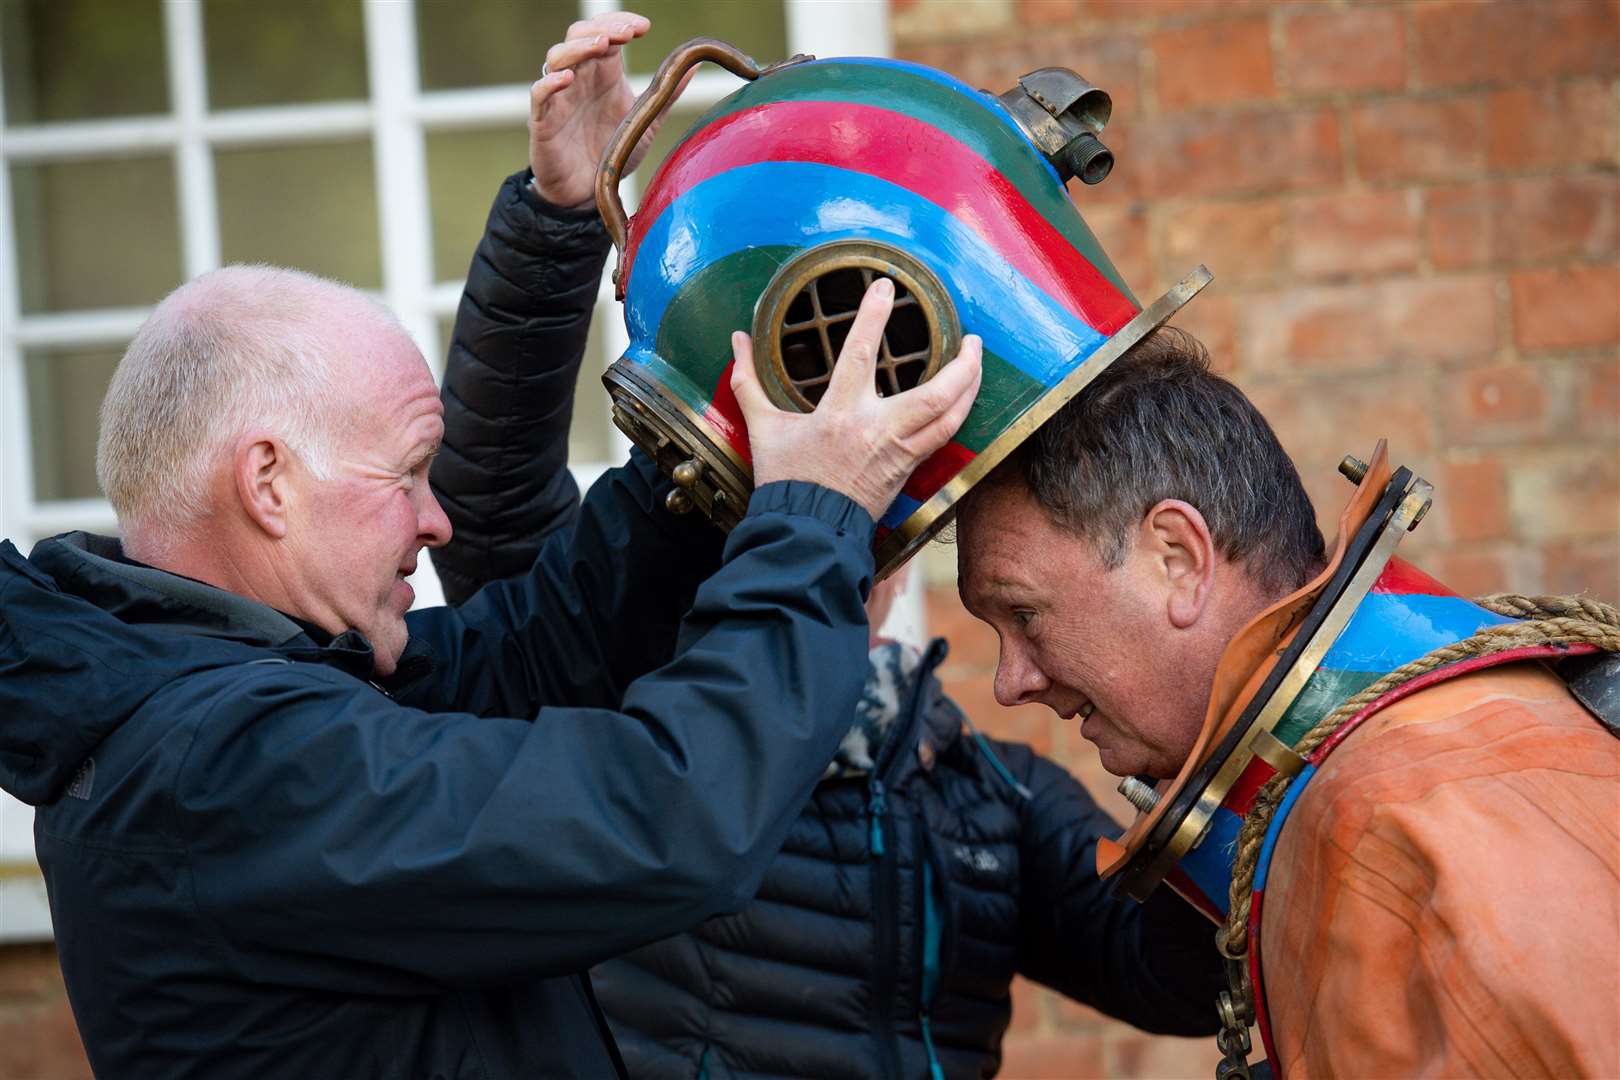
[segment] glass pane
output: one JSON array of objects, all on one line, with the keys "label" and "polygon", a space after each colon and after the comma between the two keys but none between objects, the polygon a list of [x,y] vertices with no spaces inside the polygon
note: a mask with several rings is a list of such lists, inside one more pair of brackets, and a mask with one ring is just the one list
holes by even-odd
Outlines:
[{"label": "glass pane", "polygon": [[781,0],[635,0],[624,5],[651,19],[652,27],[647,35],[626,49],[629,71],[650,75],[674,48],[692,38],[702,36],[714,37],[732,44],[761,64],[774,62],[788,56],[784,7]]},{"label": "glass pane", "polygon": [[209,100],[211,109],[365,98],[369,90],[360,0],[300,0],[295,4],[266,3],[262,0],[208,0],[203,9]]},{"label": "glass pane", "polygon": [[425,136],[432,224],[434,280],[464,282],[473,252],[481,236],[489,210],[503,179],[527,165],[527,128],[521,124],[510,124],[497,129],[430,132]]},{"label": "glass pane", "polygon": [[24,360],[28,393],[28,411],[31,436],[35,500],[42,501],[99,497],[100,493],[94,470],[99,408],[123,348],[105,348],[25,352]]},{"label": "glass pane", "polygon": [[11,173],[22,311],[37,312],[153,303],[181,282],[182,277],[177,202],[172,159],[166,157],[13,166]]},{"label": "glass pane", "polygon": [[580,17],[580,5],[574,0],[417,0],[416,9],[421,88],[427,90],[519,83],[526,86],[538,78],[547,47],[563,39],[568,26]]},{"label": "glass pane", "polygon": [[3,72],[7,122],[15,125],[165,112],[169,108],[160,0],[0,0],[0,68]]},{"label": "glass pane", "polygon": [[228,263],[257,262],[293,267],[368,289],[381,288],[379,233],[371,144],[366,142],[246,148],[216,151],[215,158],[223,261]]},{"label": "glass pane", "polygon": [[[569,465],[578,465],[609,461],[611,451],[611,424],[607,394],[602,385],[600,375],[605,368],[600,347],[605,317],[620,318],[618,306],[614,304],[611,309],[599,306],[593,319],[590,339],[577,382],[569,443]],[[454,319],[446,316],[439,323],[440,340],[448,353]]]}]

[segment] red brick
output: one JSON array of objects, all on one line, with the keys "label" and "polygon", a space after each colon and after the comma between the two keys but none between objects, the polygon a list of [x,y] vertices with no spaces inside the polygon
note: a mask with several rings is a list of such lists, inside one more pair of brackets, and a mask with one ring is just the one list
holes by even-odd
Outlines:
[{"label": "red brick", "polygon": [[1547,176],[1433,189],[1426,193],[1425,241],[1434,266],[1444,269],[1491,264],[1519,264],[1576,259],[1599,259],[1615,254],[1620,228],[1620,178],[1610,173],[1580,176]]},{"label": "red brick", "polygon": [[1012,1080],[1078,1080],[1104,1076],[1103,1039],[1098,1034],[1041,1036],[1007,1041],[1004,1045],[1004,1055],[1001,1075]]},{"label": "red brick", "polygon": [[1179,1038],[1167,1036],[1153,1036],[1122,1026],[1120,1033],[1109,1041],[1107,1049],[1107,1075],[1114,1077],[1137,1077],[1164,1080],[1168,1078],[1203,1078],[1212,1076],[1221,1058],[1212,1038]]},{"label": "red brick", "polygon": [[18,1080],[73,1080],[92,1076],[70,1008],[65,1000],[53,1004],[9,1011],[0,1017],[0,1075]]},{"label": "red brick", "polygon": [[970,615],[962,605],[954,586],[933,586],[927,590],[925,602],[929,633],[943,637],[950,643],[950,652],[940,671],[942,678],[975,678],[994,672],[1000,648],[995,631],[986,623]]},{"label": "red brick", "polygon": [[1541,541],[1594,540],[1614,537],[1620,530],[1620,458],[1608,448],[1584,450],[1564,449],[1513,461],[1508,472],[1509,503],[1518,538]]},{"label": "red brick", "polygon": [[1160,32],[1150,40],[1157,73],[1158,105],[1163,111],[1193,109],[1275,97],[1276,89],[1272,71],[1269,22],[1264,16],[1238,21],[1216,21]]},{"label": "red brick", "polygon": [[1503,465],[1497,460],[1472,461],[1447,464],[1436,479],[1436,507],[1447,526],[1445,532],[1452,542],[1469,543],[1506,538],[1510,527]]},{"label": "red brick", "polygon": [[59,1000],[66,996],[63,979],[54,946],[48,943],[27,943],[0,946],[0,1006],[22,1004],[34,1004]]},{"label": "red brick", "polygon": [[1208,286],[1172,318],[1172,323],[1197,338],[1209,352],[1212,371],[1229,376],[1240,367],[1235,331],[1235,308],[1232,298],[1223,290],[1221,282],[1217,281]]},{"label": "red brick", "polygon": [[1583,0],[1546,0],[1530,5],[1517,0],[1495,0],[1490,3],[1445,1],[1412,5],[1414,75],[1416,84],[1423,87],[1519,83],[1544,76],[1596,74],[1620,71],[1620,22],[1614,5]]},{"label": "red brick", "polygon": [[[1016,85],[1018,76],[1045,66],[1063,66],[1071,69],[1111,95],[1114,115],[1134,125],[1140,115],[1140,58],[1137,40],[1128,34],[1100,37],[1082,37],[1079,32],[1048,26],[1035,36],[989,37],[967,42],[897,42],[896,56],[947,71],[970,84],[998,94]],[[1104,140],[1112,146],[1111,129],[1104,132]]]},{"label": "red brick", "polygon": [[1132,128],[1134,152],[1140,155],[1138,189],[1143,197],[1279,192],[1338,182],[1343,176],[1339,123],[1331,109],[1308,109],[1170,116],[1144,122]]},{"label": "red brick", "polygon": [[1612,445],[1620,442],[1620,357],[1607,357],[1584,364],[1576,372],[1578,381],[1575,394],[1578,405],[1578,429],[1581,435],[1604,441]]},{"label": "red brick", "polygon": [[1044,988],[1018,975],[1013,980],[1010,989],[1012,1005],[1012,1016],[1008,1033],[1014,1037],[1043,1032],[1051,1027],[1046,1019],[1044,1007],[1048,993]]},{"label": "red brick", "polygon": [[1246,368],[1261,372],[1373,370],[1400,364],[1403,368],[1425,360],[1464,362],[1492,355],[1497,345],[1492,282],[1482,278],[1404,279],[1365,284],[1296,288],[1272,294],[1253,294],[1242,299],[1239,310],[1239,338]]},{"label": "red brick", "polygon": [[1540,592],[1540,584],[1524,572],[1514,572],[1517,567],[1528,567],[1529,559],[1515,556],[1511,551],[1470,548],[1445,549],[1423,559],[1423,568],[1455,592],[1465,597],[1508,591]]},{"label": "red brick", "polygon": [[1000,706],[994,699],[992,676],[985,675],[970,679],[940,679],[946,693],[954,699],[980,731],[995,738],[1028,744],[1037,754],[1049,755],[1053,752],[1053,727],[1060,722],[1052,711],[1044,705],[1031,704],[1008,708]]},{"label": "red brick", "polygon": [[1118,1023],[1089,1006],[1054,993],[1051,998],[1051,1009],[1056,1029],[1068,1034],[1101,1033],[1113,1027]]},{"label": "red brick", "polygon": [[[1541,578],[1537,585],[1538,591],[1556,595],[1583,594],[1611,603],[1620,598],[1620,538],[1611,535],[1590,540],[1556,542],[1543,545],[1540,552],[1542,561]],[[1620,521],[1614,521],[1614,528],[1620,532]]]},{"label": "red brick", "polygon": [[1400,373],[1301,379],[1244,380],[1243,389],[1271,424],[1295,464],[1322,517],[1335,519],[1351,489],[1335,470],[1346,452],[1365,458],[1378,438],[1389,438],[1391,457],[1403,464],[1428,451],[1434,442],[1430,407],[1425,397],[1415,392],[1411,377]]},{"label": "red brick", "polygon": [[1358,172],[1362,178],[1374,181],[1457,178],[1479,173],[1485,165],[1485,110],[1482,96],[1431,100],[1397,99],[1360,105],[1351,112],[1351,128]]},{"label": "red brick", "polygon": [[1489,94],[1485,108],[1489,121],[1486,138],[1486,162],[1493,171],[1555,168],[1579,165],[1614,165],[1616,156],[1615,96],[1611,80],[1593,79],[1535,87],[1513,87]]},{"label": "red brick", "polygon": [[1620,342],[1620,266],[1608,265],[1516,273],[1511,277],[1512,306],[1516,340],[1521,350],[1531,353],[1610,345]]},{"label": "red brick", "polygon": [[1129,287],[1136,293],[1152,291],[1155,284],[1152,269],[1149,235],[1149,216],[1146,208],[1138,204],[1104,204],[1083,210],[1086,221]]},{"label": "red brick", "polygon": [[949,3],[921,3],[907,9],[890,11],[890,20],[895,38],[902,41],[976,39],[1013,27],[1013,8],[1009,0],[953,0]]},{"label": "red brick", "polygon": [[1405,18],[1400,8],[1335,11],[1310,11],[1291,15],[1283,21],[1285,43],[1280,58],[1280,82],[1293,93],[1344,91],[1394,90],[1404,86],[1406,79]]},{"label": "red brick", "polygon": [[1549,406],[1551,396],[1546,369],[1538,365],[1514,364],[1452,373],[1441,390],[1441,424],[1446,443],[1451,446],[1517,443],[1544,438],[1548,434],[1554,412]]},{"label": "red brick", "polygon": [[1278,200],[1269,199],[1257,201],[1204,203],[1168,210],[1163,227],[1164,254],[1158,279],[1166,282],[1178,279],[1188,269],[1200,263],[1206,264],[1219,282],[1229,286],[1273,278],[1285,269],[1284,209]]},{"label": "red brick", "polygon": [[1420,251],[1419,228],[1413,194],[1403,189],[1377,192],[1341,193],[1295,199],[1290,208],[1290,247],[1293,270],[1302,275],[1345,275],[1353,273],[1373,273],[1416,269]]},{"label": "red brick", "polygon": [[1020,22],[1026,25],[1042,27],[1076,21],[1080,15],[1080,0],[1018,0],[1018,14]]},{"label": "red brick", "polygon": [[1105,22],[1139,22],[1227,16],[1233,13],[1266,9],[1270,0],[1222,0],[1218,3],[1213,0],[1086,0],[1083,10],[1083,17],[1088,23]]}]

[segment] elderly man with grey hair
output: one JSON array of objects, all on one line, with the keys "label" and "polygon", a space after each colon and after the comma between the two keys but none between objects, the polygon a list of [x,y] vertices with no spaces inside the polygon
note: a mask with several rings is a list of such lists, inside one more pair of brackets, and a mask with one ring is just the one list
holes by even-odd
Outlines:
[{"label": "elderly man with grey hair", "polygon": [[27,559],[0,543],[0,787],[36,807],[36,836],[70,1000],[94,1070],[106,1076],[621,1076],[624,1072],[584,974],[592,964],[735,907],[750,895],[845,732],[865,671],[873,522],[914,466],[954,433],[978,388],[976,341],[947,374],[910,393],[879,400],[871,373],[890,298],[869,294],[851,332],[827,406],[810,416],[783,415],[744,391],[758,486],[743,522],[729,535],[662,511],[669,487],[644,456],[606,475],[524,575],[491,587],[460,608],[407,612],[420,551],[446,543],[451,529],[427,481],[443,428],[439,391],[419,351],[389,314],[353,290],[289,270],[231,266],[182,286],[156,307],[120,363],[104,406],[99,465],[126,541],[77,533],[42,541]]}]

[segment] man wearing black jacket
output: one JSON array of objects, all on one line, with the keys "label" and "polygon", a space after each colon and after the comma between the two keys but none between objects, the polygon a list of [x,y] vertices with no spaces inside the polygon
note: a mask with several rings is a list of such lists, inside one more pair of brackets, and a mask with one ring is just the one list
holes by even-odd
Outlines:
[{"label": "man wearing black jacket", "polygon": [[[1024,746],[973,736],[932,673],[946,653],[941,640],[920,655],[896,643],[873,641],[861,703],[842,718],[846,737],[750,902],[739,911],[600,965],[592,973],[598,995],[632,1074],[640,1078],[993,1076],[1010,1016],[1009,984],[1020,973],[1149,1031],[1211,1034],[1217,1025],[1209,1002],[1223,984],[1207,921],[1168,893],[1143,906],[1110,897],[1093,872],[1096,839],[1119,830],[1069,774]],[[645,27],[630,15],[581,24],[548,58],[556,90],[536,106],[532,170],[509,179],[496,197],[457,320],[445,378],[446,438],[433,475],[456,527],[456,540],[432,554],[452,603],[528,564],[546,532],[568,523],[575,490],[563,467],[574,384],[608,241],[589,197],[595,158],[581,132],[607,137],[628,103],[616,46]]]},{"label": "man wearing black jacket", "polygon": [[97,471],[119,517],[123,541],[77,533],[42,541],[28,558],[0,542],[0,786],[31,805],[67,990],[93,1069],[110,1077],[604,1077],[624,1072],[584,974],[591,965],[740,905],[752,892],[838,742],[860,691],[873,521],[914,465],[952,434],[976,392],[977,354],[968,342],[950,384],[879,401],[869,374],[888,305],[874,294],[850,334],[843,406],[809,418],[751,409],[752,449],[764,480],[729,538],[662,510],[669,488],[643,456],[594,485],[575,518],[524,571],[460,607],[410,612],[409,576],[422,550],[447,542],[451,529],[427,482],[443,427],[440,395],[420,354],[390,315],[353,290],[291,271],[233,266],[181,286],[153,311],[120,363],[104,404]]}]

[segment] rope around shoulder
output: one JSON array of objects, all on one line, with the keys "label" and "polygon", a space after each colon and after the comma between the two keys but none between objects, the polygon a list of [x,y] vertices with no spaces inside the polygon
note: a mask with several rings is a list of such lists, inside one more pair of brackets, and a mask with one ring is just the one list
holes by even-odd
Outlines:
[{"label": "rope around shoulder", "polygon": [[[1605,652],[1620,652],[1620,607],[1582,597],[1498,594],[1476,598],[1474,602],[1488,610],[1520,621],[1487,627],[1468,638],[1440,648],[1385,675],[1343,703],[1309,730],[1293,748],[1303,756],[1311,753],[1367,705],[1417,677],[1452,663],[1528,646],[1590,644]],[[1230,904],[1227,922],[1216,934],[1216,947],[1231,961],[1245,956],[1255,873],[1260,850],[1276,810],[1289,786],[1290,778],[1276,776],[1258,791],[1240,829],[1230,888]]]}]

